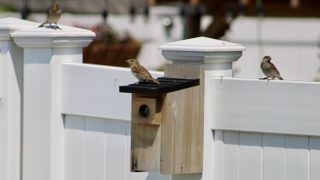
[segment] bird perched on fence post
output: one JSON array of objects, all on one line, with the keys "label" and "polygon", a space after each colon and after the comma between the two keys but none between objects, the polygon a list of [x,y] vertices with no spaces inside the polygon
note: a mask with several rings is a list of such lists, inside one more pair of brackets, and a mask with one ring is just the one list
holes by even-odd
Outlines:
[{"label": "bird perched on fence post", "polygon": [[139,60],[133,59],[128,59],[130,60],[126,60],[126,61],[130,66],[132,74],[140,81],[138,82],[147,82],[151,83],[160,84],[160,82],[152,77],[148,70],[143,67],[138,61]]},{"label": "bird perched on fence post", "polygon": [[273,80],[276,78],[280,79],[278,80],[283,80],[283,79],[280,74],[278,70],[275,65],[271,62],[271,57],[269,56],[264,56],[264,57],[260,65],[262,71],[266,77],[264,78],[260,78],[263,79],[267,79],[271,78]]},{"label": "bird perched on fence post", "polygon": [[[55,0],[54,0],[50,6],[49,11],[48,9],[47,20],[38,27],[45,27],[53,29],[61,29],[57,24],[59,20],[62,13],[62,11],[59,3]],[[47,24],[48,24],[48,26],[44,26]]]}]

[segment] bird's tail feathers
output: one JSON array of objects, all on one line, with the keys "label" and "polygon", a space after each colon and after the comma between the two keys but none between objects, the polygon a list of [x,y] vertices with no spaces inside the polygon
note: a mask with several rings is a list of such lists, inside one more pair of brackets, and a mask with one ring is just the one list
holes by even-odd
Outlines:
[{"label": "bird's tail feathers", "polygon": [[158,80],[154,79],[152,79],[152,83],[153,82],[157,84],[161,84],[160,83]]},{"label": "bird's tail feathers", "polygon": [[283,79],[280,75],[278,78],[279,80],[283,80]]}]

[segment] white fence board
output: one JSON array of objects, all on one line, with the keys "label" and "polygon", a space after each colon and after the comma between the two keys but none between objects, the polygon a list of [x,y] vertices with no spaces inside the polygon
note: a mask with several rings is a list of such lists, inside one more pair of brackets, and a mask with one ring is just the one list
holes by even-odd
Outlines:
[{"label": "white fence board", "polygon": [[285,136],[283,135],[268,134],[264,134],[263,137],[263,166],[262,164],[263,170],[262,168],[263,174],[263,180],[275,180],[273,179],[281,180],[285,180],[285,158],[286,160],[285,153],[285,148],[284,150],[285,144]]},{"label": "white fence board", "polygon": [[66,116],[65,122],[65,126],[66,130],[65,131],[65,179],[68,180],[85,180],[84,174],[85,170],[85,137],[85,133],[83,130],[85,126],[85,117],[77,116]]},{"label": "white fence board", "polygon": [[[0,162],[0,180],[5,180],[6,173],[8,165],[6,163],[6,154],[7,156],[6,148],[3,146],[7,145],[7,141],[6,140],[7,138],[5,126],[5,121],[0,121],[0,130],[1,134],[0,139],[0,160],[3,160],[1,161]],[[0,117],[3,113],[4,115],[4,111],[3,103],[0,102]]]},{"label": "white fence board", "polygon": [[[9,41],[0,41],[0,110],[0,180],[18,180],[20,179],[21,153],[20,145],[21,143],[21,116],[22,80],[22,50]],[[4,35],[0,33],[2,37]]]},{"label": "white fence board", "polygon": [[215,152],[215,155],[223,158],[216,161],[221,162],[221,166],[217,166],[213,167],[213,173],[219,173],[219,180],[275,180],[273,179],[282,180],[308,180],[319,179],[320,155],[320,138],[306,136],[284,135],[278,134],[254,133],[216,130],[214,134],[218,134],[219,143],[216,143]]},{"label": "white fence board", "polygon": [[309,144],[308,137],[302,136],[287,136],[286,139],[286,145],[287,149],[286,154],[286,179],[295,180],[308,180],[309,174]]},{"label": "white fence board", "polygon": [[[130,120],[131,118],[131,111],[127,111],[131,108],[131,94],[127,93],[119,93],[119,85],[128,85],[129,83],[133,83],[137,81],[128,68],[123,68],[108,66],[101,66],[89,64],[66,64],[68,63],[62,65],[61,72],[62,73],[61,80],[62,85],[61,86],[62,101],[61,108],[62,113],[87,116],[113,119]],[[163,76],[163,72],[153,72],[154,77]]]},{"label": "white fence board", "polygon": [[85,124],[85,131],[86,129],[85,138],[85,172],[85,179],[90,179],[101,180],[105,179],[105,155],[106,150],[105,141],[105,120],[101,119],[98,119],[92,118],[90,119],[86,119]]},{"label": "white fence board", "polygon": [[320,83],[315,83],[280,81],[270,81],[228,78],[212,78],[210,85],[212,89],[211,104],[209,108],[210,115],[209,117],[212,124],[212,129],[259,132],[306,135],[311,135],[320,136],[320,119],[319,121],[320,98],[319,94],[320,90]]},{"label": "white fence board", "polygon": [[227,180],[233,180],[238,179],[239,175],[239,157],[240,133],[236,132],[224,132],[224,143],[225,141],[224,149],[225,153],[224,154],[224,170],[230,172],[224,174],[224,179]]},{"label": "white fence board", "polygon": [[106,179],[127,179],[127,172],[129,171],[130,165],[129,159],[127,153],[130,148],[127,143],[129,137],[131,136],[127,134],[127,131],[129,127],[129,123],[122,121],[121,121],[110,120],[106,121],[106,138],[105,140],[107,145],[105,150],[106,152],[106,156],[105,160],[106,164]]},{"label": "white fence board", "polygon": [[[213,152],[213,164],[212,162],[213,168],[213,176],[209,176],[207,175],[209,178],[214,177],[211,179],[223,179],[224,177],[225,172],[224,161],[224,138],[223,131],[216,131],[215,130],[214,135]],[[211,169],[209,168],[210,170],[208,171],[211,171]],[[206,167],[206,165],[203,166]]]},{"label": "white fence board", "polygon": [[167,175],[161,175],[158,173],[134,173],[130,172],[130,122],[126,121],[108,119],[89,117],[70,115],[66,115],[65,120],[65,158],[66,156],[65,177],[68,180],[104,180],[108,179],[131,180],[170,180],[171,177]]},{"label": "white fence board", "polygon": [[[262,143],[261,141],[262,139],[261,134],[241,133],[240,132],[240,136],[239,157],[239,180],[261,180],[261,173],[262,157],[261,155],[262,151],[261,147]],[[227,171],[224,172],[227,173]]]},{"label": "white fence board", "polygon": [[310,158],[310,174],[309,179],[312,180],[318,180],[320,176],[320,142],[320,138],[318,137],[310,137]]}]

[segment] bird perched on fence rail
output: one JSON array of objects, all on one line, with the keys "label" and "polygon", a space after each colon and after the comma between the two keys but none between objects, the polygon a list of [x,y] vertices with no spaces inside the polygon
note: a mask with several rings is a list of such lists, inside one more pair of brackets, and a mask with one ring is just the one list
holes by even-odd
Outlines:
[{"label": "bird perched on fence rail", "polygon": [[130,60],[126,60],[126,61],[130,66],[132,74],[140,81],[138,82],[147,82],[151,83],[160,84],[160,82],[152,77],[148,70],[143,67],[138,61],[139,60],[133,59],[128,59]]},{"label": "bird perched on fence rail", "polygon": [[[62,13],[61,7],[59,3],[57,1],[53,1],[49,8],[47,16],[47,20],[38,27],[45,27],[53,29],[61,29],[57,24],[59,20]],[[47,25],[49,26],[44,26]]]},{"label": "bird perched on fence rail", "polygon": [[264,56],[264,57],[260,65],[262,71],[266,77],[264,78],[260,78],[263,79],[269,79],[271,78],[272,80],[276,78],[280,79],[278,80],[283,80],[283,79],[280,74],[278,70],[275,65],[271,62],[271,57],[269,56]]}]

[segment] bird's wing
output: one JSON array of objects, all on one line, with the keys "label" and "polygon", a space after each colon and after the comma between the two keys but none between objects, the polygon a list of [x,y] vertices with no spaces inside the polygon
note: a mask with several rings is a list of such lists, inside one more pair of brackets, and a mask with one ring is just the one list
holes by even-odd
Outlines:
[{"label": "bird's wing", "polygon": [[276,67],[271,61],[270,63],[271,67],[277,74],[278,75],[280,76],[280,73]]},{"label": "bird's wing", "polygon": [[151,75],[147,69],[142,66],[140,66],[141,68],[141,72],[143,76],[147,79],[153,79]]},{"label": "bird's wing", "polygon": [[140,69],[138,66],[132,66],[131,68],[132,72],[137,73],[141,70]]}]

